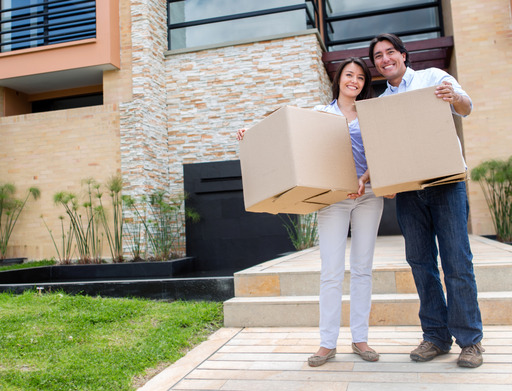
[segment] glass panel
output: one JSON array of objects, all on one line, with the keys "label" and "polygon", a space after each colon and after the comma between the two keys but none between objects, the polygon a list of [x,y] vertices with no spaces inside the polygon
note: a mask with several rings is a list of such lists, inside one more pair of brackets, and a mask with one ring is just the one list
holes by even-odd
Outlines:
[{"label": "glass panel", "polygon": [[[434,8],[430,9],[423,9],[368,17],[335,22],[331,22],[335,33],[330,33],[329,37],[331,41],[356,39],[362,37],[372,37],[384,32],[402,32],[428,28],[435,28],[439,26],[437,9]],[[366,47],[370,40],[363,42],[355,42],[349,44],[337,45],[329,50],[341,50],[362,47]],[[438,32],[427,33],[427,34],[404,36],[402,40],[407,41],[422,39],[434,38],[439,36]]]},{"label": "glass panel", "polygon": [[327,8],[329,16],[348,14],[360,12],[364,12],[380,10],[390,8],[416,5],[420,3],[434,3],[436,0],[425,0],[421,1],[415,0],[358,0],[357,1],[351,0],[327,0],[328,4]]},{"label": "glass panel", "polygon": [[7,32],[2,35],[1,43],[10,43],[2,46],[2,52],[38,46],[42,40],[37,40],[37,36],[42,33],[42,29],[37,29],[37,25],[42,22],[42,17],[37,17],[37,13],[42,11],[42,7],[33,7],[18,9],[17,8],[38,4],[38,0],[2,0],[2,10],[6,9],[15,8],[14,10],[2,13],[2,32]]},{"label": "glass panel", "polygon": [[48,30],[49,42],[54,43],[63,42],[86,38],[95,37],[95,6],[94,2],[90,2],[75,4],[76,2],[71,1],[62,3],[49,4],[48,9],[49,13],[48,20]]},{"label": "glass panel", "polygon": [[[372,37],[384,32],[404,32],[430,28],[437,28],[441,25],[438,16],[438,7],[434,7],[358,18],[332,22],[330,24],[333,30],[329,30],[329,38],[330,42],[337,41],[357,40],[366,37]],[[356,1],[348,0],[327,0],[329,17],[341,16],[363,12],[377,11],[397,7],[403,7],[421,4],[435,3],[435,0],[414,1],[408,0],[360,0]],[[330,45],[329,50],[342,50],[367,47],[371,38],[365,41],[334,45]],[[439,31],[419,34],[402,36],[403,41],[419,40],[440,37]]]},{"label": "glass panel", "polygon": [[[230,41],[255,38],[308,29],[305,10],[301,10],[254,17],[170,30],[171,42],[171,49],[176,49],[221,43]],[[306,0],[214,0],[187,0],[169,4],[170,16],[171,23],[178,23],[224,16],[300,4],[304,4]],[[315,16],[311,11],[311,17]]]},{"label": "glass panel", "polygon": [[303,4],[305,0],[214,0],[183,0],[185,1],[174,2],[169,4],[170,18],[170,23],[177,23],[219,17],[234,14],[256,11],[299,4]]},{"label": "glass panel", "polygon": [[1,15],[1,32],[2,52],[52,44],[56,43],[96,37],[96,9],[94,0],[75,1],[71,0],[50,1],[46,0],[2,0],[0,4],[3,11]]}]

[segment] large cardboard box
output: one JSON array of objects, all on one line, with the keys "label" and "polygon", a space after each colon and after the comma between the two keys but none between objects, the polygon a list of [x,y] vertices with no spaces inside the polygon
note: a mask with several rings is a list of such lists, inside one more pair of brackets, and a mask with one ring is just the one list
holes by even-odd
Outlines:
[{"label": "large cardboard box", "polygon": [[432,186],[466,180],[466,170],[449,103],[435,97],[435,86],[389,96],[356,102],[359,120],[373,191],[377,196],[422,189]]},{"label": "large cardboard box", "polygon": [[257,124],[246,131],[243,139],[240,143],[240,157],[242,174],[244,201],[246,210],[252,212],[307,214],[344,199],[352,192],[357,192],[358,182],[354,163],[348,126],[344,117],[332,114],[289,106],[285,106],[274,112]]}]

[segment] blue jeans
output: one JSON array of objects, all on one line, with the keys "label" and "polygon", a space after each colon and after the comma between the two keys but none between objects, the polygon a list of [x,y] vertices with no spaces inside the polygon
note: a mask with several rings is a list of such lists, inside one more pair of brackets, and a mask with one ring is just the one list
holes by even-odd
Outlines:
[{"label": "blue jeans", "polygon": [[[477,288],[473,268],[472,257],[467,230],[468,213],[469,209],[465,182],[458,183],[431,187],[424,190],[401,193],[397,195],[397,215],[399,224],[405,239],[407,261],[411,267],[420,300],[420,308],[419,315],[423,332],[423,339],[433,343],[444,351],[448,351],[452,344],[452,335],[461,348],[478,343],[483,338],[481,316],[477,299]],[[442,287],[437,259],[438,251],[436,236],[438,243],[446,290],[446,300]]]}]

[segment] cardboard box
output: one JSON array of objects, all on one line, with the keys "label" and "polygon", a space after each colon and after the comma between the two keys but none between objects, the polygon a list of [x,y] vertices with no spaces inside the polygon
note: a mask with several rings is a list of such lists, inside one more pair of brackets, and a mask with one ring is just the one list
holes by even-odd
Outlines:
[{"label": "cardboard box", "polygon": [[357,192],[358,182],[354,163],[348,126],[344,117],[332,114],[289,106],[285,106],[274,112],[257,124],[246,131],[243,139],[240,143],[240,153],[245,209],[252,212],[307,214],[344,199],[352,192]]},{"label": "cardboard box", "polygon": [[449,103],[435,97],[435,86],[389,96],[356,102],[359,120],[373,191],[377,196],[422,189],[432,186],[462,181],[466,179],[466,170]]}]

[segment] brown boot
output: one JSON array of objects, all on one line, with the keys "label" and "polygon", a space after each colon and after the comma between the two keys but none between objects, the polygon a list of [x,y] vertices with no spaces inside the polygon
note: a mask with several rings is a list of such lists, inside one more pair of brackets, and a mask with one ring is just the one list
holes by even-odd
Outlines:
[{"label": "brown boot", "polygon": [[482,346],[480,341],[477,344],[462,348],[462,350],[460,354],[457,362],[458,366],[462,367],[473,368],[479,367],[483,362],[483,357],[482,352],[486,351]]},{"label": "brown boot", "polygon": [[448,353],[448,351],[444,351],[431,342],[429,341],[422,341],[418,347],[412,351],[411,350],[410,356],[411,360],[419,362],[425,362],[431,360],[437,356],[442,355]]}]

